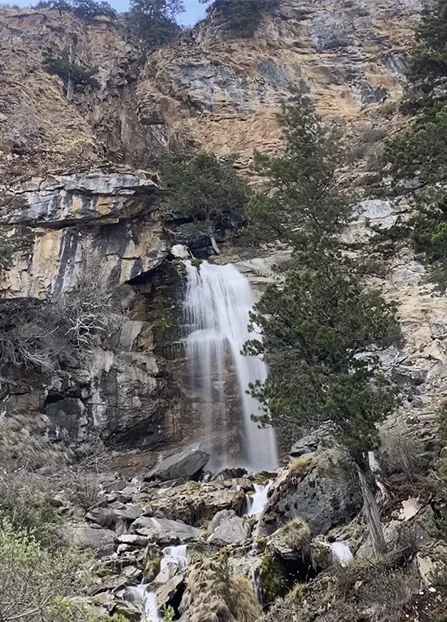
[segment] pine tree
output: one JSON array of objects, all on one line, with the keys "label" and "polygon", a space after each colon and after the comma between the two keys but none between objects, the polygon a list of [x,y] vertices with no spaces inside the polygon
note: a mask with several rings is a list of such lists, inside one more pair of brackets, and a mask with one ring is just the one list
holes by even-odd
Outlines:
[{"label": "pine tree", "polygon": [[396,405],[397,393],[383,375],[378,353],[399,338],[394,305],[385,301],[378,291],[366,287],[353,263],[344,256],[340,235],[351,218],[353,202],[337,181],[337,167],[343,154],[333,131],[325,127],[313,108],[296,99],[283,113],[281,118],[284,130],[285,146],[284,154],[277,158],[257,156],[257,166],[267,177],[267,191],[251,201],[250,212],[259,229],[289,243],[295,251],[295,268],[287,274],[284,285],[270,285],[256,306],[251,318],[253,331],[260,330],[263,341],[254,339],[246,344],[245,353],[263,355],[270,371],[268,379],[251,387],[252,394],[264,405],[263,421],[278,426],[315,428],[324,422],[331,422],[341,443],[349,452],[357,467],[364,500],[365,514],[377,555],[385,550],[385,544],[374,494],[374,481],[369,468],[368,454],[379,442],[377,427]]},{"label": "pine tree", "polygon": [[223,161],[212,155],[201,154],[193,156],[186,155],[169,156],[159,159],[156,165],[160,173],[162,183],[166,190],[163,205],[167,220],[183,220],[182,233],[187,234],[202,234],[209,238],[215,252],[219,253],[215,237],[216,231],[233,231],[243,226],[246,221],[246,212],[249,196],[249,187],[237,174],[230,159]]},{"label": "pine tree", "polygon": [[178,14],[184,11],[184,7],[183,0],[130,0],[130,20],[135,34],[150,47],[159,47],[168,43],[178,35],[181,29],[175,20]]}]

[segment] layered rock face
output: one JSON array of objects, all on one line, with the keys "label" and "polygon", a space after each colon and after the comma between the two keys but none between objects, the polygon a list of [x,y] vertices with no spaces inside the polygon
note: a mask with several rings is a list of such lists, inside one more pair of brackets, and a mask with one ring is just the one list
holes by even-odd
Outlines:
[{"label": "layered rock face", "polygon": [[[82,170],[108,160],[142,166],[163,150],[193,147],[220,154],[237,153],[246,164],[254,149],[271,150],[279,146],[279,133],[275,115],[282,101],[294,88],[311,97],[322,112],[355,124],[373,115],[380,102],[398,99],[402,90],[402,72],[405,67],[406,51],[412,40],[414,26],[426,0],[360,0],[346,1],[282,0],[280,9],[272,15],[265,15],[253,38],[233,39],[220,33],[219,24],[212,17],[184,35],[180,43],[145,56],[141,49],[130,40],[123,21],[104,18],[86,21],[58,11],[1,9],[0,28],[3,96],[0,109],[0,170],[9,176],[46,173],[50,169],[67,170],[67,165]],[[67,101],[62,80],[45,72],[43,62],[47,56],[58,57],[70,51],[75,62],[86,68],[97,68],[98,87],[76,91],[72,101]]]},{"label": "layered rock face", "polygon": [[[117,334],[100,346],[62,356],[57,369],[42,376],[26,374],[19,383],[10,382],[4,405],[9,413],[38,411],[46,415],[49,435],[71,442],[79,442],[98,435],[119,445],[154,446],[175,438],[168,419],[175,411],[167,385],[164,359],[154,353],[154,328],[158,312],[147,310],[153,297],[152,275],[168,256],[169,242],[163,234],[159,216],[154,210],[154,197],[158,187],[150,177],[126,172],[106,173],[99,171],[90,173],[36,178],[10,189],[3,196],[6,207],[1,216],[2,224],[26,234],[24,245],[16,255],[13,266],[4,276],[2,286],[4,297],[30,297],[55,302],[82,283],[96,289],[98,297],[110,293],[115,296],[117,312],[121,306],[129,311]],[[143,289],[132,288],[128,283],[139,279]]]}]

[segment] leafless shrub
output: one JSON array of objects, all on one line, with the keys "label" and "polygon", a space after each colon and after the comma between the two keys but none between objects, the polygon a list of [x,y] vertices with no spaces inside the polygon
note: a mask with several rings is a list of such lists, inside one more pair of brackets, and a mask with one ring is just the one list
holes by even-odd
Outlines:
[{"label": "leafless shrub", "polygon": [[35,299],[23,298],[0,301],[0,364],[17,367],[36,368],[48,371],[54,369],[61,353],[71,347],[88,348],[111,335],[119,326],[123,316],[115,310],[110,293],[106,292],[105,287],[94,280],[89,281],[85,277],[77,287],[64,295],[56,303],[46,302]]},{"label": "leafless shrub", "polygon": [[60,314],[64,319],[62,324],[65,335],[69,341],[80,347],[89,347],[101,339],[109,336],[117,330],[122,320],[122,315],[115,311],[111,294],[106,289],[103,284],[93,277],[84,276],[75,288],[63,296],[58,306]]},{"label": "leafless shrub", "polygon": [[395,433],[387,433],[382,440],[382,446],[379,460],[385,472],[389,474],[396,473],[404,473],[411,481],[416,475],[424,473],[424,464],[421,460],[421,456],[424,452],[424,447],[422,442],[417,438],[406,435],[400,431]]},{"label": "leafless shrub", "polygon": [[99,501],[100,501],[101,489],[98,478],[95,474],[84,472],[79,472],[70,480],[70,496],[73,503],[80,506],[87,512],[98,505]]}]

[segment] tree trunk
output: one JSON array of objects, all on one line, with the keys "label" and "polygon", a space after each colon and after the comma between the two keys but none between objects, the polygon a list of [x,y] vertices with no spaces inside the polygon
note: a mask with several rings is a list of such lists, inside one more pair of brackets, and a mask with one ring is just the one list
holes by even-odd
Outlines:
[{"label": "tree trunk", "polygon": [[368,459],[362,454],[361,460],[359,455],[355,455],[355,460],[364,504],[363,509],[365,518],[369,531],[372,542],[373,549],[376,556],[380,556],[386,553],[387,547],[383,532],[379,510],[373,490],[368,480],[374,481],[374,477],[369,468]]}]

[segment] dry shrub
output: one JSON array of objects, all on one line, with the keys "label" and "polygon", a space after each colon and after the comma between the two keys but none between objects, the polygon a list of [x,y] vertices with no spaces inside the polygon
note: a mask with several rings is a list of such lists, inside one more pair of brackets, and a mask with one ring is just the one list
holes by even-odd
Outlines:
[{"label": "dry shrub", "polygon": [[54,303],[28,298],[4,299],[0,301],[0,364],[6,366],[33,368],[50,371],[54,369],[60,357],[72,349],[82,347],[87,349],[109,336],[119,328],[123,316],[115,309],[115,305],[110,293],[106,289],[105,285],[92,277],[89,281],[85,277],[76,287],[65,294]]},{"label": "dry shrub", "polygon": [[81,507],[87,512],[97,506],[100,501],[101,495],[101,489],[98,478],[95,473],[79,472],[70,480],[70,497],[73,503]]},{"label": "dry shrub", "polygon": [[387,474],[398,473],[404,473],[411,481],[415,476],[424,473],[424,461],[421,461],[421,456],[424,452],[424,446],[421,440],[404,434],[405,433],[388,433],[383,437],[379,463]]},{"label": "dry shrub", "polygon": [[419,579],[407,568],[398,567],[388,559],[377,559],[373,560],[355,560],[347,568],[334,567],[328,572],[321,575],[313,582],[296,591],[292,591],[287,597],[277,602],[263,619],[266,622],[341,622],[364,620],[366,622],[399,622],[406,619],[406,608],[420,588]]},{"label": "dry shrub", "polygon": [[196,563],[189,571],[186,591],[182,601],[182,608],[185,618],[190,622],[257,622],[261,614],[260,608],[256,600],[251,582],[243,576],[230,577],[227,560],[221,557]]}]

